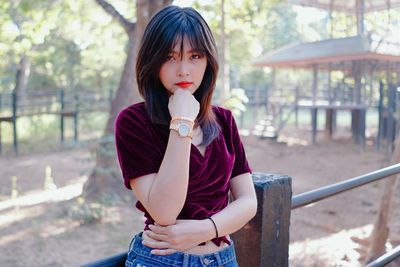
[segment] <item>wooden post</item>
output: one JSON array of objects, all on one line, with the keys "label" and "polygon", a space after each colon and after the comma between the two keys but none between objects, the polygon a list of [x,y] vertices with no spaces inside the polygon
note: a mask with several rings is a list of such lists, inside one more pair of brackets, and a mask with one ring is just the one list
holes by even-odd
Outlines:
[{"label": "wooden post", "polygon": [[[328,108],[326,109],[325,118],[326,116],[325,125],[325,131],[327,131],[329,140],[330,139],[332,139],[334,128],[334,123],[335,115],[336,111],[332,108]],[[333,104],[334,96],[333,98],[332,87],[332,73],[331,69],[332,67],[330,63],[329,62],[328,69],[328,102],[330,106]]]},{"label": "wooden post", "polygon": [[384,81],[380,80],[379,85],[379,93],[378,112],[378,132],[376,140],[376,147],[377,151],[380,151],[382,139],[383,131],[383,100],[384,96],[383,89],[383,82]]},{"label": "wooden post", "polygon": [[[361,104],[361,93],[362,81],[361,83],[362,75],[362,62],[358,61],[353,61],[352,64],[352,68],[354,81],[353,96],[353,103],[357,106]],[[359,133],[360,129],[360,110],[358,109],[353,109],[355,110],[351,110],[352,118],[352,135],[353,139],[356,144],[360,142],[358,139],[361,134]]]},{"label": "wooden post", "polygon": [[316,144],[316,137],[318,125],[317,119],[318,121],[318,109],[316,107],[312,107],[311,109],[311,113],[312,129],[312,144]]},{"label": "wooden post", "polygon": [[317,122],[317,110],[316,106],[317,104],[318,84],[318,69],[316,64],[314,64],[313,67],[313,72],[312,91],[312,101],[311,114],[312,122],[311,120],[312,128],[312,143],[315,144],[316,142]]},{"label": "wooden post", "polygon": [[362,150],[363,149],[364,151],[365,147],[365,137],[366,119],[366,109],[362,109],[360,108],[358,112],[359,112],[359,125],[358,135],[359,133],[358,139],[358,143]]},{"label": "wooden post", "polygon": [[64,141],[64,131],[65,127],[64,118],[65,102],[64,95],[65,97],[64,90],[65,89],[61,89],[60,94],[60,109],[61,107],[60,114],[60,137],[62,144]]},{"label": "wooden post", "polygon": [[390,155],[393,151],[394,147],[394,142],[396,135],[395,131],[396,131],[395,121],[396,111],[396,94],[397,88],[396,86],[392,84],[388,84],[388,123],[387,128],[388,144],[388,152]]},{"label": "wooden post", "polygon": [[272,266],[284,267],[288,265],[289,231],[292,193],[291,186],[291,178],[285,175],[275,174],[253,173],[252,177],[256,192],[258,201],[258,208],[256,216],[244,227],[239,231],[232,235],[235,245],[238,262],[239,266],[251,267]]},{"label": "wooden post", "polygon": [[75,101],[75,110],[73,118],[74,118],[74,140],[77,141],[78,139],[78,120],[79,104],[79,97],[78,92],[75,92],[75,97],[74,95]]},{"label": "wooden post", "polygon": [[315,105],[316,105],[317,96],[318,92],[318,69],[316,64],[314,64],[313,67],[313,73],[312,90],[312,104]]},{"label": "wooden post", "polygon": [[327,108],[326,111],[325,115],[326,119],[325,126],[325,131],[327,131],[328,137],[330,139],[332,139],[333,135],[333,126],[334,114],[335,110],[332,108]]},{"label": "wooden post", "polygon": [[357,34],[359,35],[363,35],[364,33],[364,22],[365,4],[365,0],[356,0],[356,8],[357,30]]},{"label": "wooden post", "polygon": [[109,89],[109,98],[108,96],[109,100],[109,108],[111,109],[113,98],[113,90],[111,89]]},{"label": "wooden post", "polygon": [[14,90],[12,94],[12,114],[13,132],[13,143],[14,151],[17,155],[18,154],[18,150],[17,135],[17,94],[15,90]]}]

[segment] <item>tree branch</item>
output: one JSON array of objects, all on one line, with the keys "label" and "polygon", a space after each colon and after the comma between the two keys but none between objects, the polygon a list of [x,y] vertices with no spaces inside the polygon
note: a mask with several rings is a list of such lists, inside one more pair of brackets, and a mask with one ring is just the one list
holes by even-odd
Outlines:
[{"label": "tree branch", "polygon": [[112,18],[117,20],[119,23],[124,29],[129,36],[135,29],[135,23],[133,23],[129,21],[125,18],[110,4],[107,1],[103,0],[95,0]]}]

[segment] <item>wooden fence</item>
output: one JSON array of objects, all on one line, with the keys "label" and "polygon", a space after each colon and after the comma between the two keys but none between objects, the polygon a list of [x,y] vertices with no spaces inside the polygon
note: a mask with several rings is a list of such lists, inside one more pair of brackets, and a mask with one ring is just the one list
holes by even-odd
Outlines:
[{"label": "wooden fence", "polygon": [[0,153],[2,149],[1,127],[2,123],[11,123],[13,130],[13,147],[15,152],[18,153],[18,139],[17,122],[19,118],[46,115],[46,114],[59,116],[60,120],[60,139],[63,143],[65,139],[65,120],[70,117],[73,121],[74,129],[74,139],[78,140],[78,115],[96,111],[109,111],[113,97],[113,91],[110,89],[107,95],[92,91],[75,91],[60,89],[62,90],[55,90],[31,93],[19,97],[15,92],[9,93],[0,93]]}]

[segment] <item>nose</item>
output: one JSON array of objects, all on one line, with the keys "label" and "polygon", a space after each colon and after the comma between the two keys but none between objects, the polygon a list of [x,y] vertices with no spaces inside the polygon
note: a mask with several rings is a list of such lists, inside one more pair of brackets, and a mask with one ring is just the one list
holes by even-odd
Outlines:
[{"label": "nose", "polygon": [[182,61],[184,60],[180,61],[179,66],[177,71],[177,75],[180,77],[189,76],[190,74],[189,68],[188,64],[184,61]]}]

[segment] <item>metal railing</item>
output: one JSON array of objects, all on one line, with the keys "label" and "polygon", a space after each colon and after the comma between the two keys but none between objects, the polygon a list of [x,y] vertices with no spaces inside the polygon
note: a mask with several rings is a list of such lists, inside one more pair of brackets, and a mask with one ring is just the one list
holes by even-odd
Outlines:
[{"label": "metal railing", "polygon": [[[292,197],[292,209],[299,208],[321,200],[341,193],[366,184],[400,173],[400,163],[372,172],[334,184],[316,189],[311,191],[299,194]],[[392,250],[382,255],[377,259],[369,263],[364,267],[379,267],[389,263],[399,257],[400,257],[400,245]]]},{"label": "metal railing", "polygon": [[296,195],[292,198],[292,209],[296,209],[329,197],[352,189],[361,186],[381,179],[395,174],[400,173],[400,163],[399,163],[370,173],[346,180],[342,182],[337,183],[327,186],[323,187],[307,192]]},{"label": "metal railing", "polygon": [[400,257],[400,245],[395,248],[381,256],[368,264],[364,267],[378,267],[383,266],[391,262],[397,258]]}]

